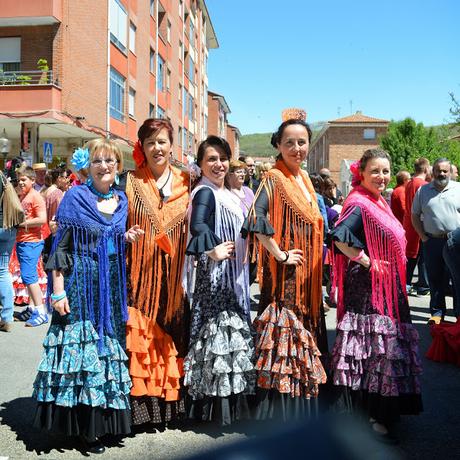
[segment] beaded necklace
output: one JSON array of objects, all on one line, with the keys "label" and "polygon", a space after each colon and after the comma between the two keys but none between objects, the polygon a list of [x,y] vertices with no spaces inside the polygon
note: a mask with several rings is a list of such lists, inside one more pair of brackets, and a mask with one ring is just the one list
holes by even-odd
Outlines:
[{"label": "beaded necklace", "polygon": [[94,186],[93,184],[87,184],[88,187],[91,192],[99,198],[103,199],[104,200],[108,200],[114,197],[114,190],[111,185],[107,193],[105,193],[99,192]]}]

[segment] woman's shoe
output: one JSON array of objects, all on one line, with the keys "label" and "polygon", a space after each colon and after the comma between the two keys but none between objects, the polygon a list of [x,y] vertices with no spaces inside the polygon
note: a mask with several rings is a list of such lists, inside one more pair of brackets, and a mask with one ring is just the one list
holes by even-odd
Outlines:
[{"label": "woman's shoe", "polygon": [[100,440],[96,438],[96,440],[92,441],[90,441],[83,436],[81,436],[82,441],[84,445],[85,449],[88,453],[98,454],[102,454],[106,451],[105,447]]},{"label": "woman's shoe", "polygon": [[388,430],[386,426],[374,420],[370,421],[371,427],[371,431],[375,439],[386,444],[395,445],[399,444],[399,439],[392,433]]},{"label": "woman's shoe", "polygon": [[0,331],[5,332],[11,332],[13,323],[12,322],[8,322],[0,321]]}]

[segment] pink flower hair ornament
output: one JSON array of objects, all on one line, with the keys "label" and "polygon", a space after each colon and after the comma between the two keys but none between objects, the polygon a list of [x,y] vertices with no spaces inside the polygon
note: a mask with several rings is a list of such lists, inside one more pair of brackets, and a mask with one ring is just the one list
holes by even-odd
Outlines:
[{"label": "pink flower hair ornament", "polygon": [[350,165],[350,171],[352,175],[352,180],[351,184],[353,188],[354,187],[358,186],[361,182],[361,161],[357,160]]}]

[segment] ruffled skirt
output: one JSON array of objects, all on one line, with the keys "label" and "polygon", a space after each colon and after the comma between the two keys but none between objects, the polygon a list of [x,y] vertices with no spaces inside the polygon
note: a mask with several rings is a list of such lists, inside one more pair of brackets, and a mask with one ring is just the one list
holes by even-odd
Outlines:
[{"label": "ruffled skirt", "polygon": [[253,364],[254,352],[253,338],[248,324],[240,315],[233,311],[222,310],[217,316],[209,318],[203,325],[191,345],[184,363],[185,378],[184,385],[188,387],[188,393],[191,399],[189,413],[192,417],[204,420],[217,420],[223,425],[228,425],[234,420],[249,417],[249,410],[245,396],[254,393],[255,379],[255,373]]},{"label": "ruffled skirt", "polygon": [[131,381],[126,364],[127,357],[117,338],[106,335],[100,341],[98,334],[90,321],[79,321],[68,324],[57,321],[52,323],[44,342],[44,352],[38,368],[38,373],[34,383],[34,396],[38,402],[34,425],[39,428],[45,428],[64,435],[83,435],[91,439],[107,434],[126,434],[130,432],[130,410],[129,397]]},{"label": "ruffled skirt", "polygon": [[284,307],[280,308],[271,303],[253,322],[257,332],[256,351],[257,389],[257,404],[256,419],[279,418],[285,420],[295,417],[308,416],[317,410],[316,402],[309,401],[318,397],[319,385],[326,382],[326,374],[320,359],[321,354],[311,334],[303,325],[292,311]]},{"label": "ruffled skirt", "polygon": [[127,325],[127,348],[130,359],[129,371],[132,378],[133,385],[131,391],[133,424],[151,423],[160,424],[181,417],[185,412],[185,407],[181,397],[181,386],[180,381],[183,375],[183,359],[178,357],[178,353],[171,336],[164,332],[158,324],[145,316],[137,309],[129,308],[129,319]]},{"label": "ruffled skirt", "polygon": [[402,414],[418,414],[422,409],[419,375],[421,374],[421,364],[418,352],[418,333],[411,323],[400,323],[387,316],[376,314],[366,315],[347,311],[337,326],[337,336],[332,353],[331,364],[333,375],[333,384],[341,387],[346,394],[339,403],[344,405],[345,410],[353,411],[358,407],[371,417],[383,423],[387,423],[397,420]]}]

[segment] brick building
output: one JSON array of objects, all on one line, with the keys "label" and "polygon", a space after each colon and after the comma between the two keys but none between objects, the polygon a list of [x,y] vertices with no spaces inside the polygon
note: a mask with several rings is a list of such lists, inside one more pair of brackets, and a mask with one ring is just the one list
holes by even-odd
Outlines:
[{"label": "brick building", "polygon": [[[163,117],[171,119],[175,132],[175,157],[181,162],[185,153],[196,153],[197,143],[207,135],[208,115],[208,88],[207,65],[210,50],[218,47],[216,35],[204,0],[2,0],[0,12],[0,135],[5,130],[12,143],[10,156],[17,155],[21,150],[28,151],[33,161],[41,160],[44,140],[52,143],[54,157],[67,158],[77,146],[94,137],[108,134],[119,141],[126,155],[128,167],[132,165],[130,154],[140,122],[149,117]],[[46,60],[46,66],[36,67],[39,59]]]},{"label": "brick building", "polygon": [[[328,168],[331,172],[331,177],[344,192],[348,191],[348,176],[347,172],[349,167],[352,161],[359,159],[365,150],[379,146],[379,137],[386,133],[388,127],[389,121],[367,116],[358,111],[353,115],[329,121],[312,143],[309,150],[308,161],[308,172],[317,172],[322,168]],[[341,171],[341,169],[346,169],[347,171]]]}]

